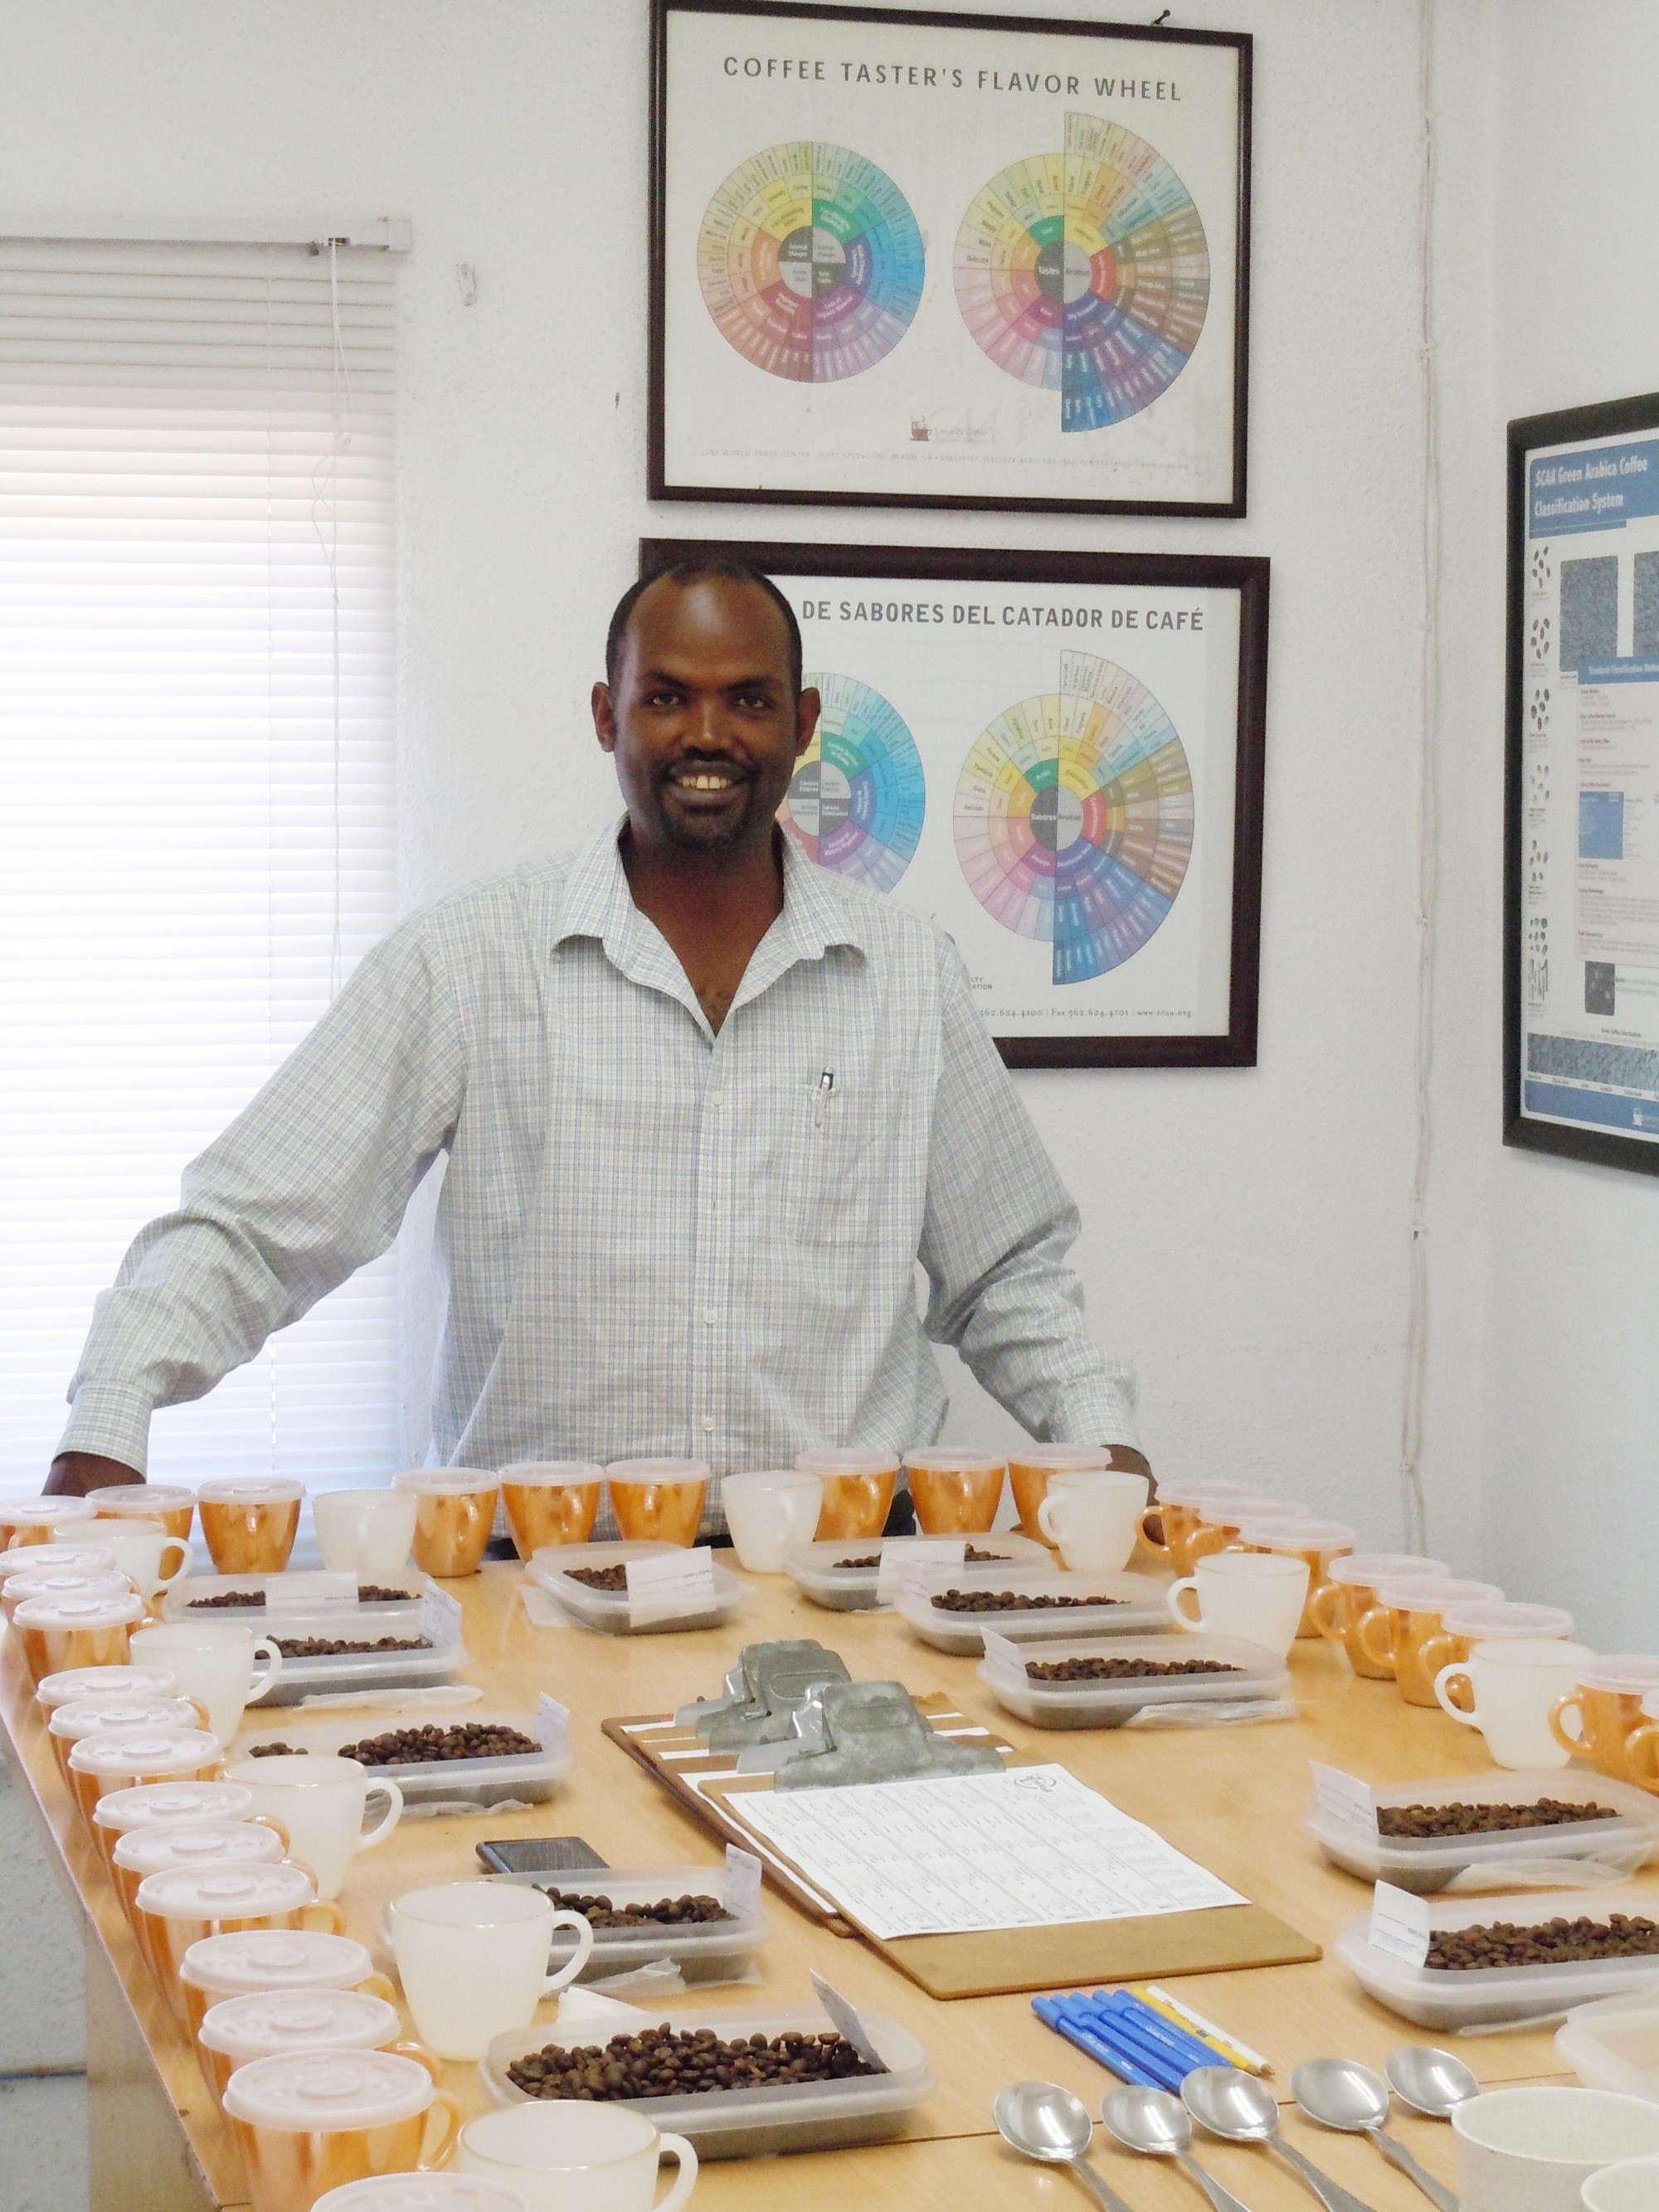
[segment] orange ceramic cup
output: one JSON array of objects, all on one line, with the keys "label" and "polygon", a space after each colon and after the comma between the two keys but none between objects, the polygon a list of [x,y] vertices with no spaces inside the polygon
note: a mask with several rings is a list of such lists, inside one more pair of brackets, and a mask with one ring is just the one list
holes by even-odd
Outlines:
[{"label": "orange ceramic cup", "polygon": [[1659,1694],[1643,1700],[1644,1722],[1626,1740],[1626,1753],[1632,1779],[1645,1790],[1659,1795]]},{"label": "orange ceramic cup", "polygon": [[140,1945],[177,2020],[188,2023],[179,1972],[190,1946],[217,1935],[267,1930],[343,1933],[343,1917],[337,1904],[317,1899],[315,1879],[308,1869],[284,1861],[276,1864],[240,1863],[201,1871],[176,1867],[146,1877],[138,1885],[132,1899],[132,1918]]},{"label": "orange ceramic cup", "polygon": [[427,2069],[411,2057],[387,2051],[292,2053],[258,2058],[238,2069],[226,2085],[223,2104],[247,2177],[253,2212],[307,2212],[330,2191],[384,2174],[434,2171],[447,2162],[460,2127],[460,2111],[454,2097],[436,2088]]},{"label": "orange ceramic cup", "polygon": [[501,1470],[500,1490],[515,1548],[521,1560],[528,1561],[537,1549],[553,1545],[586,1544],[590,1539],[598,1514],[604,1470],[596,1462],[568,1462],[516,1463]]},{"label": "orange ceramic cup", "polygon": [[254,1993],[226,1998],[208,2009],[196,2039],[204,2076],[217,2101],[222,2102],[224,2089],[234,2072],[260,2057],[293,2052],[392,2051],[421,2063],[435,2082],[441,2079],[441,2062],[416,2040],[404,2039],[397,2008],[380,1996],[363,1991],[313,1989],[268,1994]]},{"label": "orange ceramic cup", "polygon": [[188,2034],[194,2044],[208,2009],[222,2000],[246,1994],[327,1989],[366,1990],[393,2002],[396,1992],[389,1978],[375,1970],[368,1950],[351,1938],[313,1931],[258,1929],[206,1938],[189,1947],[180,1967],[179,1978]]},{"label": "orange ceramic cup", "polygon": [[1333,1559],[1352,1553],[1356,1532],[1351,1526],[1290,1515],[1245,1518],[1240,1523],[1237,1536],[1229,1548],[1301,1558],[1310,1570],[1309,1595],[1297,1632],[1298,1638],[1317,1638],[1322,1633],[1313,1612],[1314,1596],[1328,1579]]},{"label": "orange ceramic cup", "polygon": [[1316,1628],[1327,1639],[1341,1644],[1354,1674],[1366,1679],[1392,1679],[1392,1663],[1370,1660],[1359,1641],[1359,1624],[1376,1602],[1376,1587],[1382,1582],[1445,1577],[1450,1572],[1445,1563],[1419,1555],[1384,1553],[1356,1553],[1334,1558],[1321,1587],[1310,1594],[1309,1607]]},{"label": "orange ceramic cup", "polygon": [[14,1546],[35,1546],[49,1542],[54,1527],[69,1521],[89,1521],[96,1518],[96,1508],[86,1498],[72,1497],[35,1497],[0,1498],[0,1552]]},{"label": "orange ceramic cup", "polygon": [[1555,1705],[1549,1718],[1552,1733],[1571,1755],[1586,1759],[1596,1771],[1613,1779],[1638,1782],[1646,1788],[1651,1741],[1644,1701],[1659,1692],[1659,1657],[1644,1655],[1598,1656],[1581,1674],[1576,1689]]},{"label": "orange ceramic cup", "polygon": [[[1429,1639],[1421,1651],[1421,1662],[1432,1679],[1448,1666],[1465,1666],[1477,1644],[1510,1642],[1546,1643],[1569,1640],[1575,1632],[1572,1616],[1565,1609],[1497,1599],[1449,1606],[1443,1617],[1441,1635]],[[1474,1710],[1462,1705],[1461,1698],[1452,1699],[1460,1710]]]},{"label": "orange ceramic cup", "polygon": [[129,1589],[125,1595],[114,1590],[35,1597],[18,1603],[11,1617],[12,1635],[30,1682],[34,1687],[52,1673],[88,1667],[128,1662],[131,1629],[145,1618],[144,1601]]},{"label": "orange ceramic cup", "polygon": [[191,1534],[196,1504],[194,1491],[178,1486],[145,1483],[106,1486],[87,1493],[88,1502],[93,1504],[100,1519],[150,1517],[160,1520],[169,1534],[188,1543]]},{"label": "orange ceramic cup", "polygon": [[1191,1574],[1194,1554],[1192,1547],[1200,1524],[1200,1500],[1237,1500],[1241,1507],[1254,1503],[1259,1510],[1264,1501],[1262,1493],[1240,1485],[1175,1480],[1159,1485],[1158,1497],[1149,1504],[1142,1517],[1140,1540],[1149,1552],[1168,1561],[1178,1578]]},{"label": "orange ceramic cup", "polygon": [[818,1476],[822,1484],[822,1501],[814,1540],[823,1541],[878,1539],[884,1530],[897,1482],[901,1462],[899,1455],[878,1449],[824,1447],[801,1452],[793,1462],[796,1470]]},{"label": "orange ceramic cup", "polygon": [[412,1547],[416,1565],[422,1572],[441,1579],[469,1576],[477,1571],[491,1534],[501,1490],[495,1474],[463,1468],[401,1472],[393,1479],[393,1488],[414,1493],[417,1500],[416,1528]]},{"label": "orange ceramic cup", "polygon": [[104,1795],[138,1785],[165,1782],[208,1782],[218,1779],[223,1766],[223,1748],[218,1738],[209,1732],[173,1729],[83,1738],[71,1747],[67,1765],[71,1794],[91,1832],[95,1808]]},{"label": "orange ceramic cup", "polygon": [[286,1569],[297,1531],[304,1489],[301,1482],[283,1478],[233,1478],[207,1481],[198,1488],[197,1502],[203,1535],[216,1571],[222,1575],[276,1574]]},{"label": "orange ceramic cup", "polygon": [[1437,1708],[1433,1685],[1446,1646],[1442,1623],[1447,1608],[1471,1602],[1502,1599],[1504,1593],[1494,1585],[1439,1577],[1382,1582],[1377,1586],[1375,1604],[1362,1618],[1358,1632],[1362,1650],[1375,1666],[1390,1674],[1406,1703],[1425,1708]]},{"label": "orange ceramic cup", "polygon": [[1089,1472],[1109,1468],[1111,1462],[1110,1448],[1067,1445],[1030,1445],[1010,1452],[1007,1464],[1009,1484],[1022,1532],[1054,1550],[1051,1540],[1042,1530],[1037,1517],[1052,1476],[1061,1472]]},{"label": "orange ceramic cup", "polygon": [[927,1535],[943,1536],[988,1532],[994,1526],[1006,1474],[1006,1461],[999,1455],[981,1453],[939,1445],[915,1450],[905,1455],[906,1474],[919,1528]]},{"label": "orange ceramic cup", "polygon": [[612,1509],[621,1536],[629,1541],[659,1541],[688,1547],[697,1542],[711,1472],[708,1463],[696,1460],[666,1457],[611,1462],[604,1472]]}]

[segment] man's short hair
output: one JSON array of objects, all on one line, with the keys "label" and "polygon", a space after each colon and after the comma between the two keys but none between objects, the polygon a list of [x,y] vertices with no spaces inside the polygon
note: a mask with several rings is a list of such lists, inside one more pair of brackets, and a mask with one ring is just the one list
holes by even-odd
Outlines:
[{"label": "man's short hair", "polygon": [[702,579],[718,579],[751,585],[764,593],[781,612],[787,633],[790,678],[796,696],[802,688],[803,648],[799,626],[793,607],[773,580],[759,568],[737,556],[713,552],[707,555],[690,555],[664,564],[638,580],[620,599],[611,616],[606,640],[605,661],[607,683],[616,684],[628,625],[637,601],[652,585],[665,579],[682,587]]}]

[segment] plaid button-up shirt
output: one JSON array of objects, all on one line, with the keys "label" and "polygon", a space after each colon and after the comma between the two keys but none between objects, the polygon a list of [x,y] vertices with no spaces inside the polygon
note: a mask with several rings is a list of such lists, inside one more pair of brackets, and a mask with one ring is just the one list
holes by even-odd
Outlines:
[{"label": "plaid button-up shirt", "polygon": [[[931,922],[818,869],[786,840],[784,908],[757,949],[720,1030],[711,1030],[675,954],[630,897],[613,830],[575,861],[522,866],[412,915],[362,960],[329,1013],[183,1178],[180,1207],[143,1229],[95,1310],[62,1445],[144,1466],[150,1411],[199,1395],[392,1240],[416,1184],[447,1153],[434,1243],[447,1298],[432,1414],[435,1459],[493,1469],[517,1459],[670,1454],[708,1458],[718,1472],[781,1464],[823,1443],[903,1448],[939,1436],[946,1401],[928,1337],[956,1346],[988,1390],[1042,1439],[1135,1443],[1133,1379],[1090,1341],[1067,1254],[1079,1222],[972,1004],[960,958]],[[916,1260],[931,1284],[925,1319],[918,1313]]]}]

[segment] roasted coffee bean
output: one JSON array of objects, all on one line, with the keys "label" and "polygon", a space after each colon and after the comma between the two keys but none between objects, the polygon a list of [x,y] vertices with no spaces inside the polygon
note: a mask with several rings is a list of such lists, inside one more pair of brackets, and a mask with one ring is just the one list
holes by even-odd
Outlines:
[{"label": "roasted coffee bean", "polygon": [[256,1759],[282,1755],[297,1755],[297,1747],[279,1741],[256,1745],[250,1747],[249,1755]]},{"label": "roasted coffee bean", "polygon": [[675,2030],[665,2023],[633,2034],[619,2033],[605,2045],[565,2047],[550,2044],[517,2060],[507,2069],[508,2080],[532,2099],[590,2101],[634,2100],[776,2087],[868,2075],[876,2071],[839,2033],[790,2031],[769,2039],[760,2034],[726,2042],[709,2029]]},{"label": "roasted coffee bean", "polygon": [[1525,1803],[1449,1803],[1438,1805],[1411,1804],[1377,1808],[1378,1832],[1390,1838],[1419,1838],[1468,1836],[1619,1818],[1616,1809],[1590,1802],[1566,1802],[1544,1796]]},{"label": "roasted coffee bean", "polygon": [[1128,1680],[1176,1676],[1212,1675],[1243,1671],[1236,1666],[1198,1659],[1165,1662],[1132,1657],[1078,1656],[1054,1662],[1027,1662],[1024,1673],[1033,1680],[1052,1682]]},{"label": "roasted coffee bean", "polygon": [[338,1755],[368,1766],[388,1766],[535,1754],[541,1747],[525,1733],[505,1724],[469,1722],[441,1728],[435,1725],[394,1729],[339,1748]]},{"label": "roasted coffee bean", "polygon": [[1451,1972],[1466,1972],[1659,1954],[1659,1923],[1647,1917],[1613,1914],[1605,1921],[1560,1917],[1528,1925],[1501,1922],[1434,1932],[1425,1961],[1428,1967]]},{"label": "roasted coffee bean", "polygon": [[[982,1564],[1007,1561],[1011,1555],[981,1549],[969,1545],[964,1547],[964,1564]],[[834,1563],[835,1569],[842,1571],[878,1569],[880,1565],[880,1553],[840,1559]]]},{"label": "roasted coffee bean", "polygon": [[358,1592],[358,1602],[362,1603],[410,1602],[417,1596],[418,1593],[404,1588],[398,1588],[372,1584],[361,1584]]},{"label": "roasted coffee bean", "polygon": [[869,1570],[879,1569],[880,1557],[879,1553],[865,1556],[840,1559],[833,1564],[837,1571]]},{"label": "roasted coffee bean", "polygon": [[398,1638],[386,1636],[372,1642],[319,1638],[271,1638],[285,1658],[302,1659],[362,1653],[410,1651],[433,1649],[431,1640],[426,1638]]},{"label": "roasted coffee bean", "polygon": [[[187,1609],[264,1609],[266,1602],[264,1590],[228,1590],[213,1595],[188,1601]],[[362,1583],[358,1589],[357,1601],[361,1603],[410,1602],[416,1594],[409,1589]]]},{"label": "roasted coffee bean", "polygon": [[735,1917],[714,1897],[706,1894],[688,1894],[647,1904],[636,1903],[617,1906],[610,1897],[564,1892],[552,1887],[544,1891],[556,1909],[574,1911],[585,1917],[595,1929],[626,1929],[650,1924],[689,1925],[728,1921]]},{"label": "roasted coffee bean", "polygon": [[933,1607],[955,1613],[971,1613],[1104,1607],[1122,1604],[1125,1601],[1103,1595],[1082,1595],[1035,1594],[1006,1590],[997,1591],[966,1590],[951,1588],[932,1599]]},{"label": "roasted coffee bean", "polygon": [[627,1588],[625,1564],[603,1567],[586,1567],[566,1570],[569,1578],[595,1590],[613,1593],[623,1593]]}]

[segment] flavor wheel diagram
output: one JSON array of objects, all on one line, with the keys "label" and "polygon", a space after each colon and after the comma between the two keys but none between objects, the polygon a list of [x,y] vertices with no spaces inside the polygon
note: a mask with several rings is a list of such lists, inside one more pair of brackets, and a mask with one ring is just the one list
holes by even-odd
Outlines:
[{"label": "flavor wheel diagram", "polygon": [[1194,793],[1187,757],[1173,724],[1152,693],[1122,668],[1097,656],[1063,653],[1058,689],[1010,707],[983,731],[969,753],[956,792],[953,825],[957,859],[971,890],[988,914],[1012,933],[1053,945],[1052,980],[1057,985],[1080,983],[1109,972],[1137,953],[1167,917],[1184,879],[1194,836]]},{"label": "flavor wheel diagram", "polygon": [[1147,142],[1120,125],[1076,112],[1066,116],[1063,151],[1038,154],[1004,169],[975,195],[959,230],[953,267],[958,305],[969,334],[996,366],[1024,384],[1060,392],[1061,431],[1085,432],[1122,422],[1160,398],[1186,367],[1203,328],[1209,294],[1209,253],[1201,219],[1180,176]]},{"label": "flavor wheel diagram", "polygon": [[823,703],[817,731],[797,769],[779,819],[811,860],[883,893],[895,889],[916,851],[925,812],[925,780],[919,752],[903,719],[879,692],[852,678],[835,673],[807,673],[802,683],[818,689]]},{"label": "flavor wheel diagram", "polygon": [[821,141],[774,145],[747,159],[724,180],[705,211],[698,238],[697,268],[702,295],[715,325],[737,353],[768,374],[789,380],[829,383],[856,375],[881,361],[903,337],[920,303],[926,259],[921,234],[906,198],[883,171],[857,152]]}]

